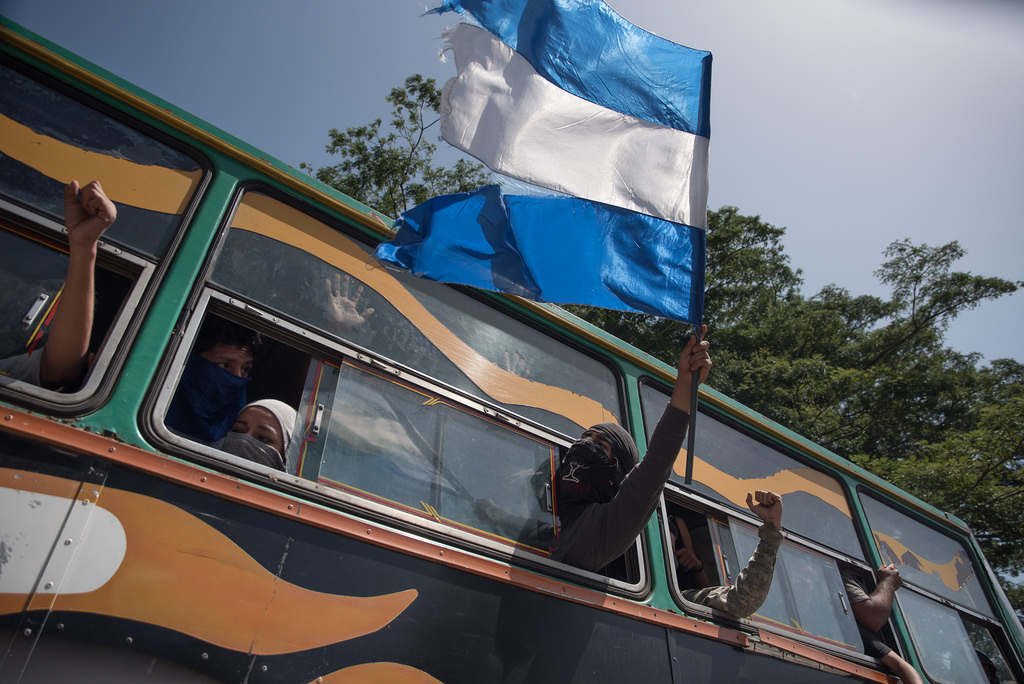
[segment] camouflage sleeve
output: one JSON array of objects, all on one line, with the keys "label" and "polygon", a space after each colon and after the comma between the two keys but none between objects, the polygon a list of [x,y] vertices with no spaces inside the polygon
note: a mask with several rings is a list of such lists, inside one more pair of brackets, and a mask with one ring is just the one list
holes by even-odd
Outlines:
[{"label": "camouflage sleeve", "polygon": [[719,610],[738,618],[745,618],[757,611],[763,603],[771,587],[777,552],[782,542],[782,533],[773,526],[765,524],[758,529],[759,541],[753,555],[737,578],[735,584],[726,586],[716,586],[684,592],[684,596],[687,600]]}]

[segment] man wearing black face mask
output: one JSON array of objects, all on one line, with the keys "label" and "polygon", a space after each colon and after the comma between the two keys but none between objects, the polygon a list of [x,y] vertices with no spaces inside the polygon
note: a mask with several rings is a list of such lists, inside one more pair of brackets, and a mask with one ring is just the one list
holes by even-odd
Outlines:
[{"label": "man wearing black face mask", "polygon": [[647,454],[639,466],[637,445],[625,429],[614,423],[601,423],[590,428],[572,445],[563,458],[558,471],[558,510],[562,525],[558,547],[554,559],[591,571],[599,571],[624,554],[633,543],[649,519],[685,438],[689,415],[693,371],[700,371],[700,383],[705,380],[712,364],[707,341],[699,342],[692,336],[677,362],[677,377],[669,403],[651,439]]},{"label": "man wearing black face mask", "polygon": [[[700,370],[700,383],[705,380],[712,364],[708,351],[708,342],[691,339],[677,362],[677,377],[669,403],[653,434],[644,460],[637,466],[638,450],[630,434],[616,423],[602,423],[589,428],[566,452],[558,470],[558,502],[562,528],[555,559],[594,572],[601,571],[624,554],[637,538],[653,512],[685,437],[688,425],[693,372]],[[742,618],[753,614],[763,603],[770,588],[777,552],[782,540],[781,528],[782,500],[776,493],[759,490],[747,497],[748,508],[765,522],[758,531],[760,540],[751,559],[732,585],[715,586],[684,592],[687,599]]]}]

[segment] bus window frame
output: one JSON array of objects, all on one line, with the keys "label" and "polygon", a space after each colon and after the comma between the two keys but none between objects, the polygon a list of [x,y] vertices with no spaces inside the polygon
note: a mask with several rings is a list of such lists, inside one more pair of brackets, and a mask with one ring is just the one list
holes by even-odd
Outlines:
[{"label": "bus window frame", "polygon": [[[348,357],[381,372],[392,374],[475,412],[495,417],[552,444],[560,452],[573,443],[571,439],[544,426],[428,377],[412,369],[373,355],[363,349],[299,326],[270,312],[266,312],[207,284],[167,355],[165,369],[153,384],[155,393],[144,411],[144,424],[157,445],[175,455],[211,468],[263,481],[312,503],[340,509],[434,541],[482,553],[551,575],[568,577],[587,585],[635,598],[647,595],[651,588],[651,573],[646,561],[649,543],[643,534],[639,537],[627,562],[636,574],[635,582],[621,581],[583,570],[484,536],[466,532],[450,525],[411,514],[400,509],[298,476],[244,460],[170,431],[163,422],[181,374],[205,318],[211,313],[241,324],[310,355],[312,359],[328,358],[334,361]],[[298,408],[300,425],[306,421],[306,406]]]},{"label": "bus window frame", "polygon": [[[210,280],[236,213],[246,193],[257,192],[288,205],[348,237],[368,245],[381,237],[367,228],[335,217],[312,203],[261,181],[242,180],[238,181],[191,289],[185,298],[182,315],[141,410],[140,427],[162,449],[219,470],[227,463],[220,451],[172,433],[162,422],[168,407],[189,352],[207,309],[261,332],[273,329],[272,337],[311,354],[348,355],[362,362],[404,374],[464,405],[552,441],[560,448],[567,448],[579,435],[566,435],[509,409],[489,402],[343,338],[304,324],[287,314],[264,309],[264,305],[220,287]],[[469,537],[449,526],[394,515],[395,511],[339,491],[332,492],[310,480],[270,469],[262,474],[299,495],[334,506],[340,505],[349,512],[386,520],[398,520],[407,529],[446,542],[456,539],[464,546],[484,550],[503,559],[516,558],[520,565],[571,578],[593,587],[609,588],[626,597],[641,598],[651,593],[652,574],[647,561],[651,542],[641,533],[626,564],[636,574],[635,582],[625,582],[587,571],[534,554],[516,553],[514,545],[480,544],[480,538]],[[581,342],[534,323],[496,294],[459,287],[445,286],[478,301],[522,325],[526,325],[553,340],[600,363],[609,370],[616,387],[617,407],[629,427],[627,379],[614,360]],[[256,465],[241,461],[230,466],[236,473],[250,478]]]},{"label": "bus window frame", "polygon": [[[869,547],[878,557],[883,558],[873,536],[870,520],[861,501],[862,497],[869,497],[875,502],[956,543],[966,553],[975,573],[979,575],[979,582],[983,595],[994,615],[986,615],[971,607],[952,600],[907,578],[903,578],[903,588],[895,594],[895,602],[899,609],[899,623],[904,629],[910,644],[920,653],[923,646],[919,644],[900,603],[900,595],[904,590],[923,600],[937,604],[956,613],[960,620],[988,626],[990,634],[1000,649],[1007,666],[1018,681],[1024,682],[1024,663],[1016,659],[1014,649],[1004,647],[1014,640],[1008,629],[1018,628],[1018,637],[1024,637],[1024,630],[1004,594],[993,571],[984,556],[979,554],[972,533],[958,529],[950,529],[941,527],[928,517],[916,513],[898,501],[883,499],[880,492],[859,484],[856,488],[856,502],[864,517]],[[893,625],[896,611],[894,610],[888,622]],[[1009,616],[1006,625],[1003,620],[1004,616]],[[1013,655],[1012,659],[1007,658],[1006,653]],[[871,573],[874,580],[873,568]]]},{"label": "bus window frame", "polygon": [[[127,292],[102,339],[95,341],[97,352],[81,386],[72,393],[47,389],[30,383],[6,378],[0,379],[0,389],[13,400],[28,404],[58,415],[68,416],[86,412],[104,400],[116,381],[116,372],[121,367],[130,344],[129,333],[138,327],[144,300],[151,295],[157,268],[156,264],[101,240],[98,244],[96,266],[132,281]],[[50,218],[23,210],[15,212],[10,210],[20,207],[0,198],[0,215],[10,216],[12,224],[18,228],[60,244],[62,249],[67,249],[67,235],[62,223],[58,224]]]},{"label": "bus window frame", "polygon": [[[662,537],[663,557],[673,599],[685,612],[726,624],[737,624],[756,632],[765,631],[838,655],[849,660],[854,660],[877,667],[875,660],[861,652],[830,646],[828,642],[817,638],[774,627],[770,622],[759,620],[753,617],[737,618],[686,599],[678,583],[672,556],[672,544],[668,524],[668,511],[670,506],[687,508],[705,516],[711,534],[712,554],[716,560],[716,572],[728,571],[730,578],[742,569],[729,567],[721,553],[721,540],[714,526],[721,525],[731,532],[734,522],[754,530],[764,523],[750,512],[742,514],[715,501],[705,498],[701,494],[687,491],[671,482],[666,488],[659,510],[659,526]],[[839,572],[844,565],[853,566],[864,572],[870,572],[867,564],[823,546],[785,529],[785,517],[783,517],[784,544],[788,543],[802,551],[831,560]],[[731,537],[728,544],[735,544]]]},{"label": "bus window frame", "polygon": [[[201,176],[181,214],[177,229],[172,234],[163,255],[153,256],[144,254],[131,246],[110,243],[110,248],[124,254],[130,253],[143,260],[155,263],[158,283],[174,258],[190,227],[193,217],[213,180],[215,167],[211,159],[188,141],[187,135],[165,128],[129,103],[122,103],[123,109],[107,101],[117,97],[96,90],[83,83],[71,83],[73,79],[54,67],[36,65],[14,59],[0,50],[0,64],[30,78],[85,107],[89,108],[189,158],[198,165]],[[0,198],[0,207],[26,220],[37,222],[45,220],[60,227],[58,231],[63,232],[63,216],[42,211],[33,206]]]},{"label": "bus window frame", "polygon": [[[374,243],[381,241],[382,236],[366,227],[334,216],[308,201],[260,181],[242,181],[237,184],[232,197],[196,282],[195,298],[204,287],[211,287],[240,300],[252,301],[246,295],[229,290],[213,281],[214,270],[231,230],[231,225],[247,193],[259,193],[284,204],[363,246],[372,254]],[[470,299],[518,325],[530,328],[534,333],[598,364],[607,370],[614,385],[615,412],[621,419],[625,428],[629,430],[628,399],[625,378],[620,367],[597,348],[538,324],[510,303],[506,295],[461,286],[429,282]],[[267,314],[287,319],[304,330],[327,337],[398,367],[410,368],[408,365],[342,336],[307,323],[287,312],[267,311]],[[518,415],[512,408],[495,404],[495,410],[501,414]],[[551,430],[573,441],[579,436]],[[255,301],[250,308],[261,309],[267,305]],[[538,419],[521,417],[529,422],[540,424]],[[432,378],[433,382],[449,385],[445,380]],[[579,429],[580,435],[588,426],[581,425]],[[489,399],[481,397],[481,401],[487,403]],[[453,387],[458,392],[464,391]]]},{"label": "bus window frame", "polygon": [[[132,279],[133,283],[103,339],[97,342],[97,353],[81,386],[74,393],[64,393],[17,381],[1,381],[0,392],[12,401],[62,417],[81,415],[96,410],[108,400],[145,317],[147,306],[154,298],[174,260],[214,177],[214,164],[208,156],[190,143],[186,135],[167,130],[128,102],[118,106],[109,102],[118,98],[77,81],[58,68],[35,62],[15,59],[5,51],[0,51],[0,64],[54,91],[59,94],[191,159],[199,168],[201,175],[183,209],[162,255],[150,256],[129,245],[116,244],[109,240],[99,240],[96,265]],[[0,198],[0,212],[19,227],[67,244],[67,237],[62,215],[48,212],[13,198]]]},{"label": "bus window frame", "polygon": [[[978,564],[978,557],[972,539],[958,530],[944,529],[927,517],[918,515],[897,501],[884,500],[878,492],[862,486],[856,487],[857,503],[865,517],[865,533],[869,547],[880,560],[885,564],[885,559],[874,538],[870,517],[862,502],[862,497],[868,497],[878,504],[884,506],[893,512],[903,516],[958,545],[964,552],[973,569],[974,575],[978,575],[980,570],[989,571],[988,563]],[[955,606],[957,610],[970,615],[977,615],[991,621],[998,615],[999,597],[989,590],[989,583],[981,581],[979,576],[979,587],[993,614],[986,615],[974,608],[944,596],[916,582],[912,578],[902,577],[904,586],[912,588],[918,593],[938,599],[943,603],[948,603]]]}]

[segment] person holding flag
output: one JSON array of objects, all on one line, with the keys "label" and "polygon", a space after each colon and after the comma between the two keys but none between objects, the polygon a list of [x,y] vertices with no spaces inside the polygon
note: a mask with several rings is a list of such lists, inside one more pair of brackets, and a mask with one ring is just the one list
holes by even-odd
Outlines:
[{"label": "person holding flag", "polygon": [[[587,570],[612,574],[608,568],[625,553],[638,537],[658,503],[688,429],[693,377],[704,382],[712,366],[708,343],[693,336],[678,359],[676,381],[668,404],[652,436],[645,458],[638,464],[638,449],[630,434],[617,423],[601,423],[590,428],[569,448],[561,460],[557,476],[557,504],[562,526],[553,559]],[[770,589],[777,553],[782,541],[781,525],[782,497],[772,492],[758,491],[748,495],[748,508],[765,522],[758,531],[760,540],[751,559],[731,585],[698,588],[684,593],[687,599],[742,618],[753,614],[762,604]]]}]

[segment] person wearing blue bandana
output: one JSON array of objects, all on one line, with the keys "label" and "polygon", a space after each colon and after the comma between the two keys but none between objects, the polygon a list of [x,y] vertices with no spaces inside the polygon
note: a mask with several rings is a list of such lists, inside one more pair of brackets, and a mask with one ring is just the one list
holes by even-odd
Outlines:
[{"label": "person wearing blue bandana", "polygon": [[254,358],[262,343],[261,335],[244,327],[227,321],[217,321],[204,327],[188,360],[165,420],[166,425],[175,432],[209,444],[224,438],[247,401],[246,388],[250,381]]}]

